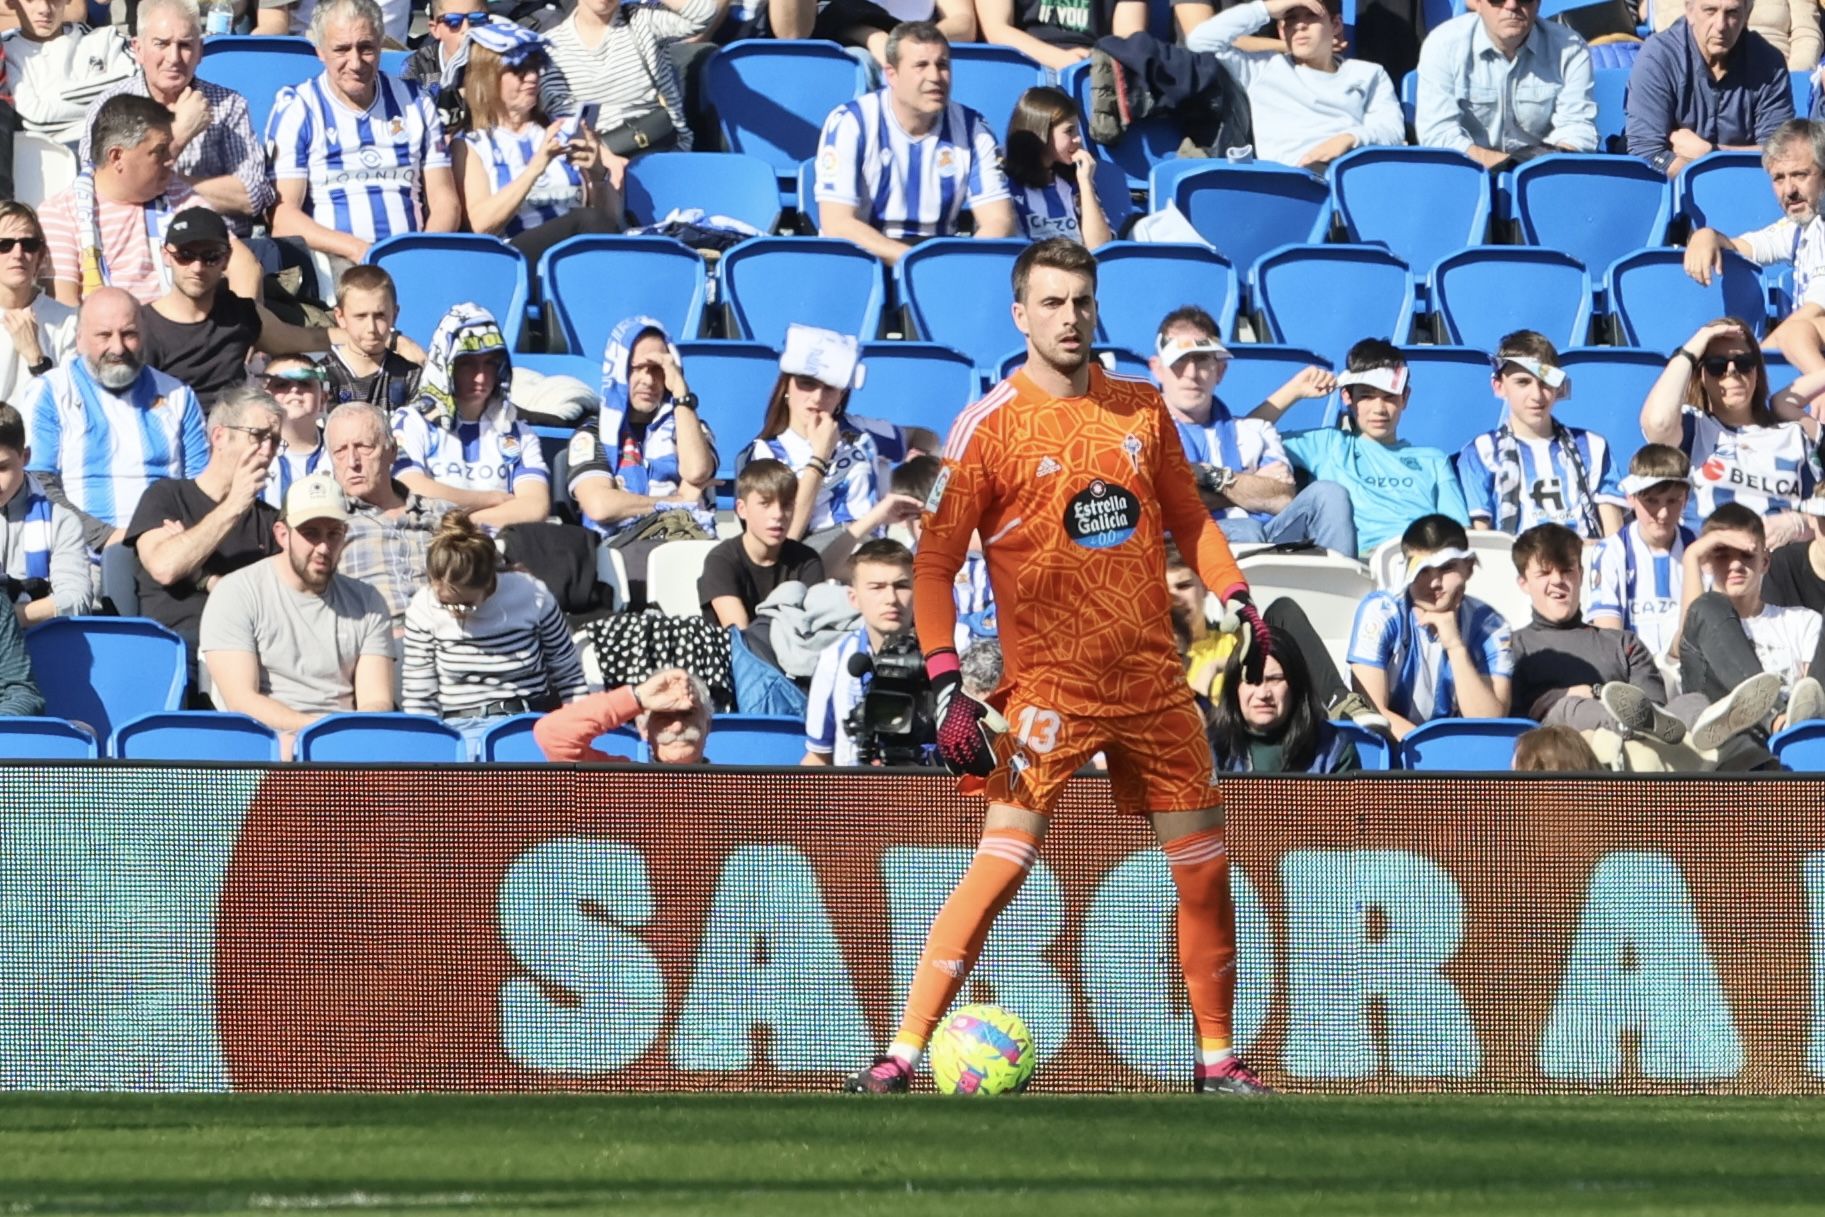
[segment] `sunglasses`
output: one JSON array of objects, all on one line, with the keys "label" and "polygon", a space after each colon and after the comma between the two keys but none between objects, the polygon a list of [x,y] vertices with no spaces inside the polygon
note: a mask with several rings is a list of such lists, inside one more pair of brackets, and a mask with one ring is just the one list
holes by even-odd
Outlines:
[{"label": "sunglasses", "polygon": [[275,429],[256,428],[243,425],[226,425],[227,429],[245,434],[252,439],[256,447],[276,445],[280,438],[281,432]]},{"label": "sunglasses", "polygon": [[466,25],[473,26],[480,26],[488,23],[491,19],[491,14],[485,11],[476,13],[462,14],[443,14],[434,18],[448,29],[454,31],[461,29]]},{"label": "sunglasses", "polygon": [[180,265],[187,266],[200,262],[207,266],[218,266],[223,264],[229,259],[229,251],[224,248],[216,248],[205,251],[198,251],[186,248],[171,250],[171,257]]},{"label": "sunglasses", "polygon": [[5,237],[0,239],[0,254],[9,254],[17,247],[29,254],[37,254],[45,247],[42,239],[35,237],[25,237],[19,238]]},{"label": "sunglasses", "polygon": [[1700,365],[1705,373],[1715,378],[1721,377],[1732,371],[1744,376],[1752,375],[1758,368],[1758,361],[1752,356],[1745,354],[1708,357],[1701,359]]}]

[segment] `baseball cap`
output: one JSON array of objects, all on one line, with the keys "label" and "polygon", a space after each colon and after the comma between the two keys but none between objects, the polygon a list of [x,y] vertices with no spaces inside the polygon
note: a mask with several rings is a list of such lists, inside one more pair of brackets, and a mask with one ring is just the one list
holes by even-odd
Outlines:
[{"label": "baseball cap", "polygon": [[1169,368],[1188,356],[1199,353],[1207,353],[1224,360],[1232,358],[1232,353],[1221,340],[1214,336],[1163,335],[1157,340],[1156,351],[1159,357]]},{"label": "baseball cap", "polygon": [[166,231],[165,244],[173,248],[181,248],[186,245],[204,243],[223,245],[229,244],[229,235],[224,220],[215,212],[203,207],[192,207],[176,213]]},{"label": "baseball cap", "polygon": [[317,519],[345,521],[349,518],[340,486],[329,475],[318,474],[303,479],[293,485],[285,496],[282,520],[292,527]]}]

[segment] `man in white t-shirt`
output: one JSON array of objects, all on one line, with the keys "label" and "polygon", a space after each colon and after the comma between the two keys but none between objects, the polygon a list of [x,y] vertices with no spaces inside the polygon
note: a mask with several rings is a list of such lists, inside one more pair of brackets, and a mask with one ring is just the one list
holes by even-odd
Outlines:
[{"label": "man in white t-shirt", "polygon": [[[1275,425],[1263,419],[1237,416],[1217,393],[1232,354],[1219,338],[1217,322],[1204,309],[1186,305],[1167,315],[1161,323],[1150,368],[1172,416],[1206,504],[1227,538],[1236,543],[1312,542],[1326,549],[1354,557],[1357,539],[1349,493],[1338,483],[1318,479],[1299,490]],[[1323,367],[1305,367],[1269,397],[1282,410],[1300,400],[1326,396],[1335,388],[1335,377]],[[1237,402],[1246,411],[1260,403]]]},{"label": "man in white t-shirt", "polygon": [[289,759],[294,732],[329,713],[393,710],[395,649],[390,611],[377,590],[336,572],[349,531],[342,489],[326,474],[296,482],[287,496],[283,514],[273,528],[281,552],[228,574],[211,592],[201,619],[199,646],[219,709],[250,715],[280,733],[283,754]]},{"label": "man in white t-shirt", "polygon": [[1825,124],[1796,118],[1780,125],[1763,144],[1762,161],[1783,216],[1766,227],[1733,237],[1710,227],[1696,230],[1688,241],[1684,263],[1687,274],[1705,286],[1722,267],[1722,251],[1729,248],[1760,266],[1792,265],[1792,313],[1770,333],[1766,345],[1778,348],[1801,373],[1825,369],[1825,222],[1820,213],[1820,200],[1825,194]]},{"label": "man in white t-shirt", "polygon": [[[1820,654],[1823,621],[1818,613],[1801,607],[1778,607],[1765,603],[1761,589],[1770,558],[1762,520],[1755,512],[1737,502],[1720,505],[1705,522],[1697,538],[1687,545],[1683,556],[1683,626],[1678,645],[1682,689],[1718,702],[1749,681],[1779,681],[1786,703],[1765,726],[1775,732],[1792,723],[1825,716],[1825,692],[1814,673],[1825,672],[1825,659]],[[1712,591],[1703,591],[1708,574]]]}]

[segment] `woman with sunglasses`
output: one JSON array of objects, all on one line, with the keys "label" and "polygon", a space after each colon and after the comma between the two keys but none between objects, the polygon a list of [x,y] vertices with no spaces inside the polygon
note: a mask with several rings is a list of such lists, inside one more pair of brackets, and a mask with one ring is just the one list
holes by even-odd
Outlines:
[{"label": "woman with sunglasses", "polygon": [[1707,517],[1722,503],[1738,501],[1765,518],[1770,548],[1810,534],[1805,517],[1796,510],[1822,480],[1818,454],[1819,424],[1805,413],[1805,400],[1789,389],[1771,398],[1762,353],[1747,323],[1727,316],[1704,326],[1672,353],[1665,369],[1646,398],[1639,420],[1645,440],[1677,447],[1688,455],[1693,472],[1688,517],[1693,524]]},{"label": "woman with sunglasses", "polygon": [[531,711],[548,712],[589,692],[577,650],[560,606],[545,584],[528,574],[504,570],[496,542],[459,509],[445,515],[425,554],[427,583],[415,593],[406,610],[401,705],[408,712],[443,717],[479,750],[480,737],[499,719]]},{"label": "woman with sunglasses", "polygon": [[15,400],[27,381],[69,358],[76,345],[77,311],[40,289],[39,282],[48,269],[43,231],[34,210],[22,202],[0,202],[0,400]]},{"label": "woman with sunglasses", "polygon": [[282,411],[282,425],[263,499],[276,508],[281,508],[291,485],[323,468],[328,471],[321,428],[327,376],[312,358],[302,355],[281,355],[268,360],[262,383]]},{"label": "woman with sunglasses", "polygon": [[786,535],[821,550],[845,532],[847,526],[865,517],[878,503],[893,460],[905,457],[906,433],[894,426],[848,415],[849,393],[859,376],[857,339],[817,327],[789,325],[779,376],[770,395],[761,430],[743,460],[769,458],[784,462],[798,478],[798,491]]},{"label": "woman with sunglasses", "polygon": [[470,130],[452,146],[453,166],[472,231],[505,237],[535,263],[548,248],[575,234],[619,232],[622,207],[621,180],[627,162],[606,152],[588,123],[573,118],[553,122],[541,101],[541,83],[552,73],[544,37],[508,22],[471,27],[463,95],[470,114]]}]

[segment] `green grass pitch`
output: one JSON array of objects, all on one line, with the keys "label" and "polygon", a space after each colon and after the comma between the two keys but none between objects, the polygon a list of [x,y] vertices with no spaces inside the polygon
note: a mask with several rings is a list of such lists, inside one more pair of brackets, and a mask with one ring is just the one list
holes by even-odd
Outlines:
[{"label": "green grass pitch", "polygon": [[0,1097],[0,1214],[268,1214],[287,1211],[435,1214],[930,1214],[934,1215],[1317,1214],[1629,1214],[1818,1213],[1825,1210],[1825,1105],[1815,1100],[1431,1098],[1208,1100],[1186,1096],[867,1099],[843,1096],[129,1096],[12,1094]]}]

